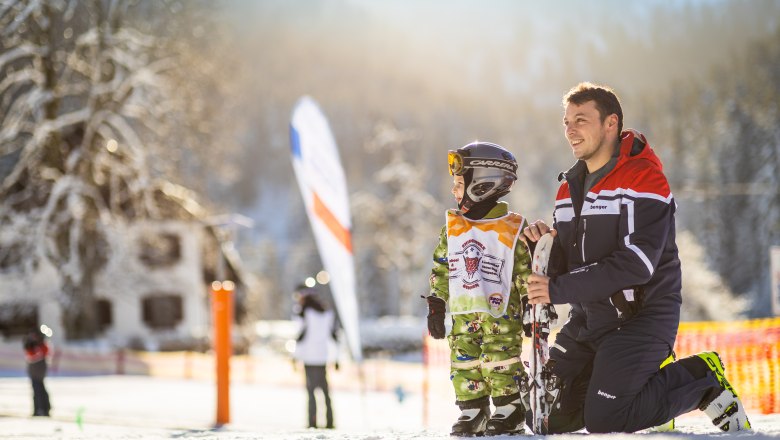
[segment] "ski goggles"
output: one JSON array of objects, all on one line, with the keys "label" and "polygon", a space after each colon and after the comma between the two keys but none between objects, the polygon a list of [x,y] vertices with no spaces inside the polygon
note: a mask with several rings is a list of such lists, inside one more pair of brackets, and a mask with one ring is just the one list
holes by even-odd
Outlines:
[{"label": "ski goggles", "polygon": [[495,168],[502,169],[516,176],[517,164],[506,160],[490,158],[469,157],[465,157],[458,151],[448,150],[448,163],[450,175],[458,176],[463,175],[468,168]]},{"label": "ski goggles", "polygon": [[459,152],[452,150],[448,150],[448,163],[449,171],[450,175],[457,176],[463,175],[464,170],[464,165],[463,156]]}]

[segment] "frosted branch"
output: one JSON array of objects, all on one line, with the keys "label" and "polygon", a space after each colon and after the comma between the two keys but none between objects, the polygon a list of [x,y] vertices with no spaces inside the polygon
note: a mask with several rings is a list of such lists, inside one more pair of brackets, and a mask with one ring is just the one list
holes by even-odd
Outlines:
[{"label": "frosted branch", "polygon": [[22,12],[6,27],[2,30],[2,35],[6,36],[10,35],[15,34],[19,27],[35,12],[39,10],[40,6],[40,2],[36,0],[32,0]]},{"label": "frosted branch", "polygon": [[39,56],[44,52],[39,47],[29,43],[25,43],[12,48],[0,54],[0,70],[5,69],[10,64],[26,57]]}]

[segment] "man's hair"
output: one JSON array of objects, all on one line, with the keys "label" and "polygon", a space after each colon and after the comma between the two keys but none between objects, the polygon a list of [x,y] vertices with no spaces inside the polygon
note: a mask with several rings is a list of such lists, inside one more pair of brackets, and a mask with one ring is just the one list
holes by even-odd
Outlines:
[{"label": "man's hair", "polygon": [[609,87],[595,84],[588,82],[582,82],[568,91],[564,96],[562,102],[564,107],[569,103],[577,105],[581,105],[589,101],[594,101],[596,107],[599,112],[602,124],[606,117],[612,114],[616,114],[618,118],[618,136],[620,136],[623,126],[623,114],[621,105],[619,99],[614,90]]}]

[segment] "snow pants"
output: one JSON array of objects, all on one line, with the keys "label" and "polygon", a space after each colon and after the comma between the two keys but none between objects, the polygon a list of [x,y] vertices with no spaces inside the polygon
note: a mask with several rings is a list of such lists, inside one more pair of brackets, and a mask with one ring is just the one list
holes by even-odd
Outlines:
[{"label": "snow pants", "polygon": [[34,407],[33,416],[49,416],[50,409],[51,407],[48,393],[44,384],[44,380],[46,376],[48,367],[45,359],[42,359],[27,365],[27,372],[28,376],[31,380],[33,395],[33,405]]},{"label": "snow pants", "polygon": [[516,304],[508,309],[508,314],[498,318],[484,312],[478,312],[452,315],[452,329],[448,339],[451,352],[451,380],[454,388],[458,407],[465,408],[483,406],[488,403],[488,397],[492,397],[494,405],[500,406],[512,401],[519,397],[518,377],[524,368],[520,360],[521,345],[522,317]]},{"label": "snow pants", "polygon": [[[562,433],[575,431],[585,428],[591,433],[632,432],[660,425],[678,416],[696,408],[704,396],[711,388],[719,386],[716,379],[711,375],[697,380],[680,362],[673,362],[659,370],[660,365],[670,354],[672,349],[667,342],[655,336],[648,335],[647,328],[640,323],[633,325],[630,320],[626,325],[611,332],[592,342],[578,341],[571,337],[572,333],[563,331],[557,335],[555,343],[550,350],[550,359],[556,361],[552,371],[561,378],[563,383],[560,400],[562,406],[552,411],[549,421],[549,433]],[[529,426],[533,426],[530,410],[527,419]]]},{"label": "snow pants", "polygon": [[322,366],[304,365],[305,372],[307,393],[308,395],[308,428],[317,428],[317,414],[315,390],[318,388],[322,390],[324,396],[326,424],[326,428],[333,428],[333,417],[331,401],[329,393],[329,389],[326,372],[326,366]]},{"label": "snow pants", "polygon": [[44,384],[44,379],[31,379],[33,394],[33,403],[34,407],[33,416],[49,416],[50,408],[51,408],[50,403],[49,396]]}]

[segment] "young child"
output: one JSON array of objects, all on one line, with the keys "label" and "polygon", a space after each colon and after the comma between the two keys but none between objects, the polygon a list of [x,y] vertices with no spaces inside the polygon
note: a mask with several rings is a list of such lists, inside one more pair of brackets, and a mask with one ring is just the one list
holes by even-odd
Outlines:
[{"label": "young child", "polygon": [[[509,211],[507,203],[498,199],[509,193],[516,178],[517,162],[511,153],[499,145],[476,141],[448,154],[450,174],[454,176],[452,192],[457,200],[458,210],[448,210],[438,245],[434,252],[428,304],[428,328],[432,338],[441,339],[445,336],[444,316],[445,306],[449,305],[452,321],[449,343],[451,351],[451,380],[455,389],[456,403],[462,412],[452,429],[452,435],[494,435],[524,432],[525,410],[518,383],[526,383],[526,374],[520,359],[523,305],[521,300],[526,294],[525,281],[530,273],[530,254],[519,237],[525,221],[521,215]],[[490,399],[496,408],[491,418]]]}]

